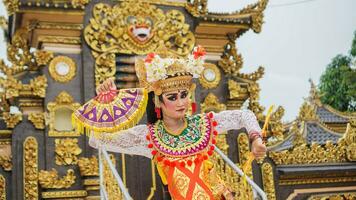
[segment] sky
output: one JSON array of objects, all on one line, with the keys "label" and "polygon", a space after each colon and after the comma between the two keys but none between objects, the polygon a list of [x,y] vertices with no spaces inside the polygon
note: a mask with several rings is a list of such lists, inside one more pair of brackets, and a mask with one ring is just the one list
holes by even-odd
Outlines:
[{"label": "sky", "polygon": [[[244,66],[240,72],[249,73],[255,71],[260,65],[265,68],[265,76],[259,80],[261,90],[260,95],[260,103],[267,108],[271,105],[279,106],[280,105],[285,108],[285,114],[282,121],[290,121],[295,119],[304,100],[308,95],[310,87],[308,80],[311,79],[317,84],[321,75],[333,57],[339,54],[348,54],[350,49],[354,31],[356,31],[356,0],[270,0],[264,14],[265,14],[264,23],[261,33],[257,34],[252,31],[246,33],[237,39],[237,47],[244,60]],[[232,12],[240,9],[258,0],[208,0],[208,10],[214,12]],[[0,33],[0,58],[6,59],[6,46],[4,40],[3,33]],[[0,5],[0,15],[4,15],[6,11],[1,0]]]}]

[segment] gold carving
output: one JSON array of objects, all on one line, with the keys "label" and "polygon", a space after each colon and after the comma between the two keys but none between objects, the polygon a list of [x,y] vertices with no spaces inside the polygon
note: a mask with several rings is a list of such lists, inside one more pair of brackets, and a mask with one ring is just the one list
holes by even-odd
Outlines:
[{"label": "gold carving", "polygon": [[316,107],[306,102],[305,101],[302,105],[302,106],[299,111],[298,120],[303,121],[311,121],[319,119],[316,113]]},{"label": "gold carving", "polygon": [[32,122],[36,129],[44,129],[45,127],[45,120],[44,113],[30,113],[28,117],[28,119]]},{"label": "gold carving", "polygon": [[73,7],[74,8],[80,7],[78,8],[84,9],[87,4],[89,3],[89,0],[71,0],[71,3]]},{"label": "gold carving", "polygon": [[199,79],[200,84],[205,88],[208,89],[216,88],[218,85],[221,79],[221,75],[220,71],[217,67],[216,65],[209,63],[205,63],[204,66],[205,67]]},{"label": "gold carving", "polygon": [[344,137],[346,144],[346,155],[348,160],[351,161],[356,161],[356,119],[352,119],[347,125],[347,128],[345,134],[344,133]]},{"label": "gold carving", "polygon": [[76,74],[76,65],[74,61],[70,58],[66,56],[56,56],[51,62],[49,66],[49,72],[52,78],[57,81],[60,82],[64,83],[68,82],[73,79]]},{"label": "gold carving", "polygon": [[99,176],[99,167],[97,158],[94,156],[90,157],[92,158],[87,158],[83,157],[79,158],[78,163],[79,168],[81,176]]},{"label": "gold carving", "polygon": [[7,126],[7,128],[14,128],[21,120],[22,122],[22,114],[20,113],[12,114],[8,112],[4,112],[3,114],[3,118]]},{"label": "gold carving", "polygon": [[[56,112],[60,109],[68,109],[72,111],[73,111],[80,107],[80,103],[75,103],[72,97],[67,92],[63,91],[56,97],[56,98],[55,102],[49,102],[47,106],[47,110],[48,109],[50,113],[49,126],[49,131],[48,133],[50,137],[62,137],[79,136],[79,132],[78,134],[74,129],[69,131],[59,131],[55,129],[55,116]],[[72,123],[71,122],[70,115],[68,119],[65,120],[69,120],[68,123]]]},{"label": "gold carving", "polygon": [[58,173],[56,169],[53,169],[50,171],[41,170],[39,173],[39,177],[38,175],[39,182],[42,188],[48,188],[57,189],[68,188],[72,186],[75,182],[76,177],[73,169],[69,169],[67,170],[67,174],[60,179],[58,176]]},{"label": "gold carving", "polygon": [[[281,121],[285,111],[283,107],[281,106],[279,106],[276,110],[276,111],[271,114],[270,120],[269,124],[270,130],[268,130],[268,135],[271,136],[268,141],[267,145],[269,146],[274,144],[284,139],[284,135],[283,134],[285,131],[285,129],[282,122]],[[271,139],[272,138],[274,139]]]},{"label": "gold carving", "polygon": [[269,157],[278,165],[301,164],[325,163],[346,162],[346,143],[344,139],[340,139],[337,145],[329,141],[326,142],[325,146],[322,146],[316,143],[312,143],[309,147],[306,143],[296,146],[292,149],[279,152],[270,152]]},{"label": "gold carving", "polygon": [[298,185],[313,184],[338,183],[354,182],[356,181],[356,177],[354,176],[350,176],[346,177],[322,177],[304,178],[300,179],[302,178],[291,179],[289,178],[285,180],[281,180],[279,181],[279,185]]},{"label": "gold carving", "polygon": [[0,200],[6,200],[6,181],[3,175],[0,175]]},{"label": "gold carving", "polygon": [[265,108],[259,104],[259,93],[260,91],[259,84],[255,82],[250,84],[249,83],[248,90],[250,94],[249,105],[249,109],[253,111],[254,112],[256,116],[259,121],[263,121],[265,118],[264,114],[263,116],[263,110],[264,112]]},{"label": "gold carving", "polygon": [[12,169],[12,158],[11,145],[11,141],[1,141],[0,144],[0,166],[6,171],[11,171]]},{"label": "gold carving", "polygon": [[46,192],[42,192],[42,197],[45,199],[55,199],[53,198],[60,199],[67,198],[82,197],[86,197],[87,195],[87,191],[83,190],[74,190],[72,191],[66,191]]},{"label": "gold carving", "polygon": [[47,65],[53,58],[53,52],[47,51],[36,51],[34,54],[36,62],[39,65]]},{"label": "gold carving", "polygon": [[263,12],[267,6],[268,0],[261,0],[257,2],[257,3],[246,6],[247,7],[237,13],[242,14],[250,14],[251,12],[252,28],[254,31],[254,32],[258,33],[262,30],[261,29],[263,22],[263,16],[264,18]]},{"label": "gold carving", "polygon": [[238,136],[237,140],[238,144],[239,161],[240,165],[242,165],[247,161],[249,154],[250,150],[249,149],[249,139],[247,135],[248,134],[242,133],[241,132]]},{"label": "gold carving", "polygon": [[188,2],[187,6],[186,4],[186,8],[193,16],[197,17],[202,16],[207,14],[208,12],[207,6],[208,2],[207,0],[193,0],[193,2],[189,1]]},{"label": "gold carving", "polygon": [[80,45],[81,43],[81,39],[80,37],[62,36],[48,36],[40,35],[37,40],[43,43],[47,43],[64,44],[76,45]]},{"label": "gold carving", "polygon": [[24,140],[23,165],[23,180],[24,186],[23,190],[24,198],[26,200],[37,200],[39,197],[38,192],[39,194],[38,183],[38,145],[37,140],[33,137],[27,137],[25,141]]},{"label": "gold carving", "polygon": [[356,199],[356,193],[347,192],[345,193],[335,193],[329,194],[313,195],[306,200],[352,200]]},{"label": "gold carving", "polygon": [[[106,159],[104,159],[102,160],[103,164],[103,169],[104,183],[103,183],[106,189],[108,196],[108,198],[109,200],[122,199],[122,194],[119,187],[117,182],[111,170],[110,169]],[[116,162],[113,155],[110,155],[111,161],[114,165],[114,167]]]},{"label": "gold carving", "polygon": [[18,0],[3,0],[3,2],[7,10],[7,13],[9,16],[15,14],[19,9],[20,1]]},{"label": "gold carving", "polygon": [[55,150],[56,154],[55,161],[57,165],[68,165],[77,164],[78,161],[77,156],[83,151],[79,148],[78,143],[78,139],[74,138],[75,139],[69,138],[65,138],[67,139],[55,139]]},{"label": "gold carving", "polygon": [[219,102],[219,100],[213,93],[209,93],[205,99],[203,103],[200,104],[201,108],[201,112],[207,112],[211,111],[218,112],[225,110],[226,110],[226,105],[223,104]]},{"label": "gold carving", "polygon": [[136,54],[146,54],[155,50],[159,44],[163,44],[168,48],[180,55],[186,55],[192,50],[195,40],[193,33],[189,29],[189,25],[185,23],[185,18],[183,13],[177,10],[169,10],[166,14],[162,10],[153,5],[143,2],[129,1],[131,2],[123,2],[112,7],[110,5],[101,3],[95,5],[93,9],[93,17],[90,21],[90,24],[84,29],[84,37],[88,45],[91,47],[93,56],[95,59],[95,78],[97,84],[108,78],[113,76],[116,72],[115,61],[115,53]]},{"label": "gold carving", "polygon": [[225,73],[233,76],[237,76],[239,72],[243,65],[243,60],[241,55],[239,54],[237,54],[237,48],[236,50],[235,39],[237,38],[232,38],[229,43],[225,46],[225,50],[221,58],[218,62],[218,66],[222,68]]},{"label": "gold carving", "polygon": [[245,100],[248,98],[248,92],[247,87],[241,87],[241,85],[235,81],[231,79],[229,79],[228,82],[229,95],[229,99],[236,99],[244,101]]},{"label": "gold carving", "polygon": [[268,199],[269,200],[274,200],[276,199],[275,190],[274,178],[273,173],[273,169],[271,164],[269,163],[263,163],[261,169],[262,169],[263,187],[265,192],[266,192]]}]

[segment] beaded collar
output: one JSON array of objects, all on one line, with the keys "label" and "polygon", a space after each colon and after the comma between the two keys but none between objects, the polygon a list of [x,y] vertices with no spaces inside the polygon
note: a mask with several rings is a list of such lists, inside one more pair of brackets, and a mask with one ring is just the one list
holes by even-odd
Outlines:
[{"label": "beaded collar", "polygon": [[182,158],[194,155],[201,155],[205,154],[212,155],[214,148],[213,144],[217,143],[216,142],[215,137],[218,133],[213,129],[217,124],[217,122],[213,120],[213,113],[207,114],[200,114],[186,117],[187,127],[183,130],[181,134],[176,136],[169,133],[165,128],[161,120],[157,121],[154,125],[148,125],[149,131],[147,138],[149,142],[148,147],[153,149],[152,154],[158,158],[157,160],[159,161],[163,159],[162,157],[178,158]]}]

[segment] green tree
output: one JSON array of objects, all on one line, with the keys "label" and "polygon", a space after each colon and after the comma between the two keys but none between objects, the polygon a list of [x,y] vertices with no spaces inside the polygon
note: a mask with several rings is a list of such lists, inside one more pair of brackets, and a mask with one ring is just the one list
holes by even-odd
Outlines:
[{"label": "green tree", "polygon": [[319,89],[321,93],[321,99],[322,103],[327,104],[338,110],[343,111],[347,111],[356,112],[356,70],[355,66],[356,52],[356,30],[354,36],[351,47],[350,54],[346,56],[344,55],[338,55],[332,59],[332,61],[327,67],[325,71],[320,78]]}]

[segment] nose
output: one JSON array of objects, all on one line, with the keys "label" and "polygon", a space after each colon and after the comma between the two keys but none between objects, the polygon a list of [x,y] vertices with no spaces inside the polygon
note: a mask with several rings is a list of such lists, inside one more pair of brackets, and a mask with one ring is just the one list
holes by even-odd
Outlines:
[{"label": "nose", "polygon": [[184,104],[184,99],[180,97],[178,97],[177,102],[177,106],[183,106]]}]

